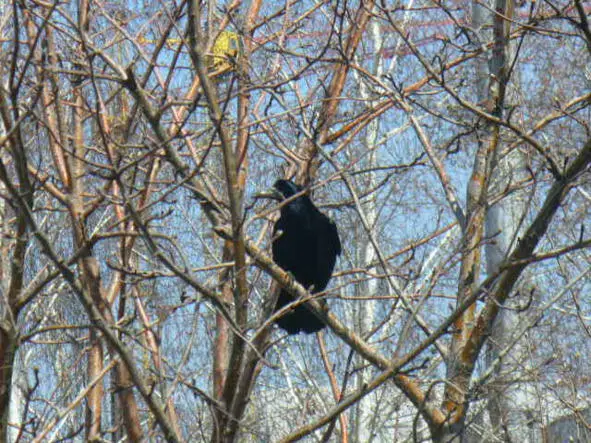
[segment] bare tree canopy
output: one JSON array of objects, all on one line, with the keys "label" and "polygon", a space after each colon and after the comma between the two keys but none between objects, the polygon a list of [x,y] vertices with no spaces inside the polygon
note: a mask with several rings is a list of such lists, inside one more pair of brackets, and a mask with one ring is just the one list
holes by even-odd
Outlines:
[{"label": "bare tree canopy", "polygon": [[[560,432],[587,435],[591,402],[591,53],[591,2],[582,0],[406,2],[288,0],[282,2],[193,0],[167,2],[0,0],[0,442],[28,441],[316,442],[459,442],[544,441]],[[294,181],[335,224],[341,245],[331,281],[313,287],[272,260],[273,227],[286,202],[255,199],[280,178]],[[321,331],[289,335],[276,326],[304,308]]]}]

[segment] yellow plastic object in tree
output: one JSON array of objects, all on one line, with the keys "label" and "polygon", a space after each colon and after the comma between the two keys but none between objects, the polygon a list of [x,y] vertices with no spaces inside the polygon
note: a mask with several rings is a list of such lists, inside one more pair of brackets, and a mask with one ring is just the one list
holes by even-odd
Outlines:
[{"label": "yellow plastic object in tree", "polygon": [[219,71],[226,72],[234,69],[235,61],[241,51],[241,44],[240,37],[237,33],[229,31],[222,31],[217,37],[214,42],[208,62],[210,70],[218,72]]}]

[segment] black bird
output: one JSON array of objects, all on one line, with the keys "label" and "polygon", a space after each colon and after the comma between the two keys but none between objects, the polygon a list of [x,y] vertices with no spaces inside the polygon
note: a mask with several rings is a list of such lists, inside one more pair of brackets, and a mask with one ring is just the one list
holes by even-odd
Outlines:
[{"label": "black bird", "polygon": [[[314,294],[321,292],[325,289],[331,277],[337,256],[341,254],[341,245],[336,226],[329,218],[318,210],[307,195],[303,194],[281,206],[281,215],[274,227],[272,249],[274,261],[285,270],[291,273],[297,282]],[[301,331],[308,333],[318,332],[326,325],[307,309],[306,304],[299,305],[275,322],[289,334],[296,334]],[[257,196],[283,201],[303,191],[301,187],[288,180],[277,180],[270,191]],[[275,308],[276,311],[295,300],[288,292],[282,289]]]}]

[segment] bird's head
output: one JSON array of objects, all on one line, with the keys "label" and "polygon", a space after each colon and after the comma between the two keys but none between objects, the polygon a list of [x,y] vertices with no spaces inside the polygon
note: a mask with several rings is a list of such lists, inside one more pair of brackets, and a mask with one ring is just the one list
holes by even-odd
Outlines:
[{"label": "bird's head", "polygon": [[276,181],[272,188],[264,192],[255,194],[255,198],[266,198],[273,199],[278,201],[282,201],[287,199],[303,191],[302,187],[289,180],[281,179]]}]

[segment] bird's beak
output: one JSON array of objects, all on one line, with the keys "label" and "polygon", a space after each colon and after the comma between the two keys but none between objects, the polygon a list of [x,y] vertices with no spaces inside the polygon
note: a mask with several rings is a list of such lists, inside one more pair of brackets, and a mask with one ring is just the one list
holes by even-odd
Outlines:
[{"label": "bird's beak", "polygon": [[274,188],[271,188],[267,190],[259,193],[254,194],[253,198],[258,199],[270,199],[279,201],[283,200],[283,195],[278,190]]}]

